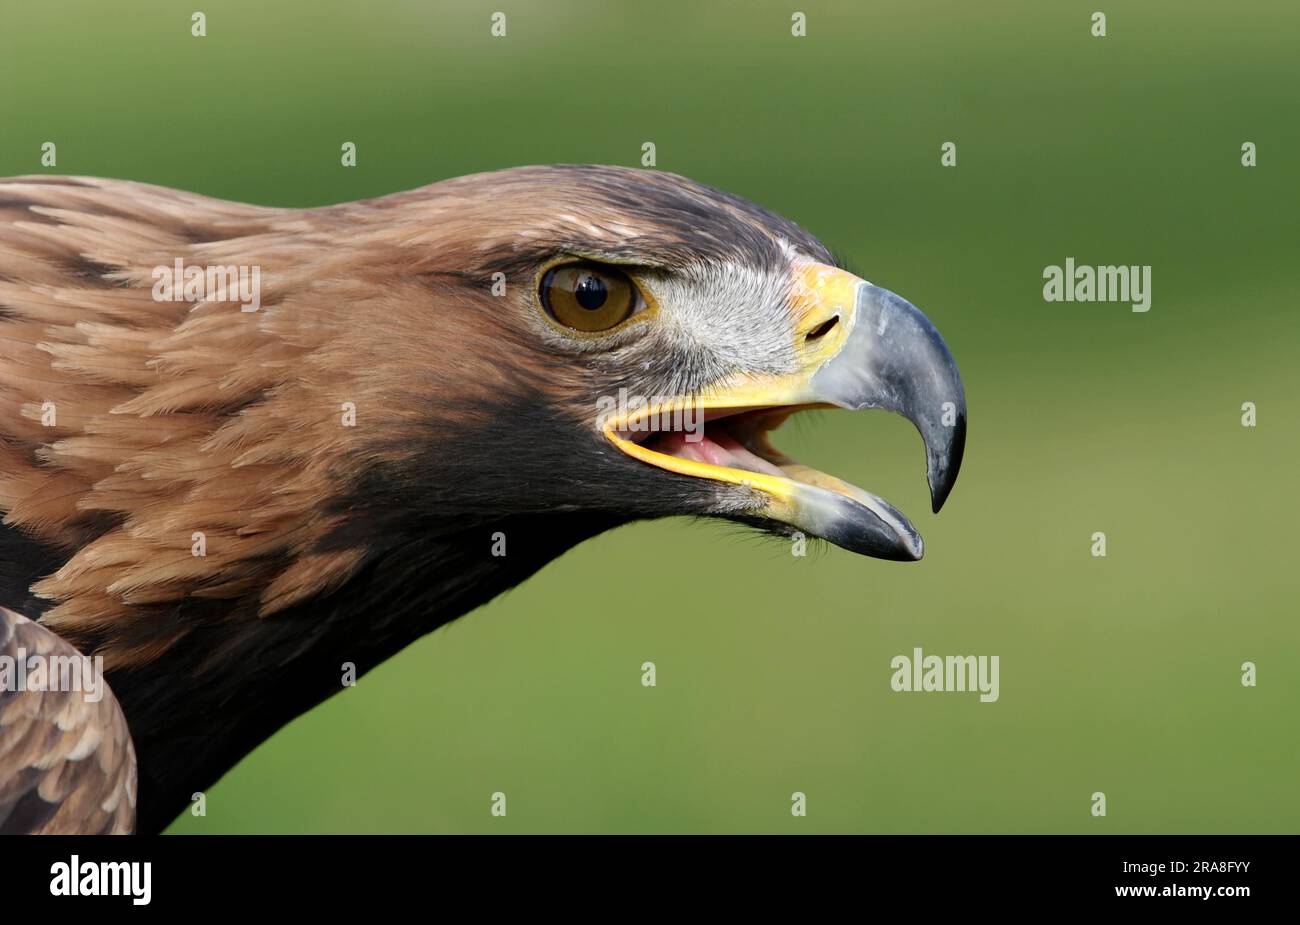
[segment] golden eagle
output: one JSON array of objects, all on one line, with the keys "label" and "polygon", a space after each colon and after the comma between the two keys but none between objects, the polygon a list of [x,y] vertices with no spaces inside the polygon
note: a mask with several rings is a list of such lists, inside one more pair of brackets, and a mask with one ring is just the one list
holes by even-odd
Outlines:
[{"label": "golden eagle", "polygon": [[[239,204],[132,182],[46,175],[0,182],[0,605],[0,749],[0,831],[158,832],[199,792],[282,725],[339,689],[342,662],[363,671],[525,578],[564,550],[619,523],[675,515],[706,515],[823,539],[855,552],[896,561],[920,558],[922,540],[905,516],[878,496],[784,457],[768,438],[789,414],[808,407],[881,408],[908,416],[923,437],[934,510],[953,488],[965,445],[966,403],[954,360],[932,324],[910,303],[841,269],[825,246],[795,224],[745,200],[668,173],[601,166],[550,166],[468,176],[367,201],[300,210]],[[47,683],[13,684],[17,669],[79,654],[99,658],[111,688],[97,700]]]}]

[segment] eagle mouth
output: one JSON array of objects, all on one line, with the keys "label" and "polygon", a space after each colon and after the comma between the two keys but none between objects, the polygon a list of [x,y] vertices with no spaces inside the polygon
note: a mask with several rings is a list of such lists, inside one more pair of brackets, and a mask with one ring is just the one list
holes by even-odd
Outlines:
[{"label": "eagle mouth", "polygon": [[667,414],[649,414],[606,430],[606,436],[624,452],[648,464],[680,474],[737,485],[758,492],[764,501],[749,515],[807,532],[853,551],[879,558],[910,561],[922,558],[924,542],[913,524],[895,507],[870,492],[790,458],[773,445],[769,436],[794,414],[801,411],[835,407],[821,402],[788,406],[747,407],[703,410],[694,426],[655,427],[653,422],[674,420]]},{"label": "eagle mouth", "polygon": [[800,408],[780,408],[732,409],[703,414],[703,423],[690,431],[682,429],[654,430],[647,433],[621,432],[620,437],[637,443],[652,452],[681,459],[693,460],[708,466],[792,479],[781,467],[794,463],[770,443],[768,435]]}]

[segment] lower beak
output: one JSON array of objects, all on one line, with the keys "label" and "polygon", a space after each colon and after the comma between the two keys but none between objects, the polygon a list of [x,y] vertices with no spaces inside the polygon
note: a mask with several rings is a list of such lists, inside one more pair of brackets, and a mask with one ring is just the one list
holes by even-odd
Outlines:
[{"label": "lower beak", "polygon": [[726,452],[706,453],[683,442],[637,442],[631,435],[632,421],[606,422],[605,434],[625,452],[663,469],[752,488],[759,498],[752,515],[824,539],[853,552],[891,560],[917,560],[923,555],[922,537],[902,513],[880,497],[827,474],[796,463],[773,448],[766,435],[793,412],[807,407],[878,408],[898,413],[913,422],[923,439],[933,511],[938,512],[954,486],[963,456],[966,431],[966,407],[963,387],[954,361],[938,331],[915,306],[891,292],[830,266],[810,265],[799,269],[794,294],[796,350],[800,368],[792,374],[761,377],[743,376],[719,384],[692,401],[707,419],[703,439]]}]

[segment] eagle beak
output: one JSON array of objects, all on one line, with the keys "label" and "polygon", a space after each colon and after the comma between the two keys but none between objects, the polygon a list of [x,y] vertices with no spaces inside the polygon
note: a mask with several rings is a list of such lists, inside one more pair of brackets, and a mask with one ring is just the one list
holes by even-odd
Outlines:
[{"label": "eagle beak", "polygon": [[966,429],[965,392],[954,360],[937,329],[918,308],[892,292],[859,280],[852,330],[840,352],[816,371],[811,380],[813,391],[826,403],[853,410],[880,408],[903,415],[915,425],[923,440],[927,459],[927,479],[931,494],[933,512],[938,513],[954,486],[964,452]]},{"label": "eagle beak", "polygon": [[[861,554],[892,560],[918,560],[923,554],[923,539],[904,515],[879,496],[787,458],[772,446],[767,435],[794,412],[809,407],[878,408],[898,413],[913,422],[924,441],[933,511],[938,512],[954,487],[963,455],[966,431],[966,407],[963,387],[954,361],[938,331],[919,310],[901,297],[837,268],[819,264],[804,264],[796,269],[791,301],[794,317],[796,372],[774,376],[739,376],[720,383],[699,396],[641,410],[637,414],[603,422],[605,435],[628,455],[680,474],[735,484],[755,491],[756,508],[740,514],[741,518],[774,521]],[[689,405],[702,411],[703,431],[692,443],[690,434],[645,425],[646,421],[682,420],[681,411]]]}]

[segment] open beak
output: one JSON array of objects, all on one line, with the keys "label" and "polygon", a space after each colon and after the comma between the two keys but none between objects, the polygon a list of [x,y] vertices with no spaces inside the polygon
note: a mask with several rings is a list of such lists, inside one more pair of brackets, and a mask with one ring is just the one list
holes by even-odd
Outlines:
[{"label": "open beak", "polygon": [[649,464],[684,475],[734,484],[754,490],[755,508],[739,514],[775,521],[858,553],[891,560],[918,560],[924,551],[920,534],[901,512],[876,495],[789,459],[771,446],[767,435],[795,411],[815,407],[882,408],[912,420],[924,441],[933,511],[940,509],[955,483],[965,447],[966,409],[963,387],[952,357],[937,330],[918,309],[900,297],[835,267],[806,263],[796,269],[793,295],[796,371],[781,375],[732,377],[697,396],[603,420],[604,435],[627,454]]}]

